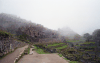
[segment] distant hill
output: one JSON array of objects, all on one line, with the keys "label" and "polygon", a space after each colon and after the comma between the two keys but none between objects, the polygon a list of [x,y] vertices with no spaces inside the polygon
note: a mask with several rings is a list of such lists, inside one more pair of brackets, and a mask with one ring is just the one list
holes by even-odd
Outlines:
[{"label": "distant hill", "polygon": [[64,28],[60,28],[59,27],[58,32],[60,35],[68,37],[70,39],[74,39],[75,35],[79,35],[80,36],[79,34],[75,32],[71,29],[68,27],[62,27]]}]

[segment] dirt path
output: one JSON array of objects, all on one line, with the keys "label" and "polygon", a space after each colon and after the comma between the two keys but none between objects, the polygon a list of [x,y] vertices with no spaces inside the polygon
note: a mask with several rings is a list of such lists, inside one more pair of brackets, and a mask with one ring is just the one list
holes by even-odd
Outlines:
[{"label": "dirt path", "polygon": [[14,63],[15,58],[23,51],[26,50],[24,49],[28,47],[28,45],[17,49],[12,53],[8,55],[2,59],[1,58],[0,63]]},{"label": "dirt path", "polygon": [[[58,54],[39,54],[34,51],[32,51],[34,52],[30,51],[30,54],[28,55],[22,56],[24,57],[20,59],[18,63],[69,63],[61,57],[60,58]],[[29,49],[31,50],[32,50],[33,49]],[[31,54],[32,53],[34,54]]]}]

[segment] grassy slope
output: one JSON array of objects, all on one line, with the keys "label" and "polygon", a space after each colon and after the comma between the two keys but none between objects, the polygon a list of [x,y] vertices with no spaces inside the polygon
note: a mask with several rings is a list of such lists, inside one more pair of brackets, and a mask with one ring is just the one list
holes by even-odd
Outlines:
[{"label": "grassy slope", "polygon": [[47,54],[43,51],[44,50],[34,45],[35,48],[37,53],[40,54]]},{"label": "grassy slope", "polygon": [[95,44],[95,42],[85,42],[83,43],[78,43],[81,44]]},{"label": "grassy slope", "polygon": [[71,61],[68,63],[79,63],[76,61]]},{"label": "grassy slope", "polygon": [[[68,63],[79,63],[76,61],[71,61]],[[61,54],[57,54],[61,57],[64,55]],[[67,60],[69,59],[65,58],[63,59]]]},{"label": "grassy slope", "polygon": [[64,55],[61,54],[57,54],[61,57]]},{"label": "grassy slope", "polygon": [[66,42],[80,42],[77,40],[73,41],[75,40],[71,40]]},{"label": "grassy slope", "polygon": [[[47,54],[43,51],[44,50],[34,45],[35,48],[37,53],[42,54]],[[55,43],[53,44],[49,44],[48,47],[53,46],[57,46],[65,43]],[[65,46],[57,47],[57,49],[62,49],[67,47],[67,45],[63,45]],[[76,61],[71,61],[68,63],[79,63]],[[64,55],[61,54],[57,54],[61,57]],[[65,58],[63,59],[67,60],[69,59]]]},{"label": "grassy slope", "polygon": [[70,40],[66,42],[80,42],[80,41],[84,42],[84,40]]},{"label": "grassy slope", "polygon": [[55,49],[62,49],[67,47],[67,45],[62,46]]},{"label": "grassy slope", "polygon": [[[63,45],[65,46],[57,47],[57,49],[62,49],[67,47],[67,45]],[[59,44],[51,44],[53,45],[50,44],[49,46],[54,46],[61,45],[61,43],[57,43]],[[68,63],[79,63],[76,61],[71,61]],[[64,55],[61,54],[57,54],[61,57]],[[63,59],[67,60],[69,59],[65,58]]]},{"label": "grassy slope", "polygon": [[52,46],[55,46],[60,45],[65,43],[56,43],[54,44],[50,44],[46,47]]},{"label": "grassy slope", "polygon": [[[71,61],[68,63],[79,63],[76,61]],[[65,58],[63,59],[67,60],[69,59]]]},{"label": "grassy slope", "polygon": [[30,52],[30,48],[28,48],[28,55]]}]

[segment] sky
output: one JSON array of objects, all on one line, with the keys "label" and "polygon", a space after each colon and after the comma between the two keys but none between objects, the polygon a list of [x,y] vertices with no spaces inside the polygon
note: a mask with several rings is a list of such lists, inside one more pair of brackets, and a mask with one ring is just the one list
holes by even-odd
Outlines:
[{"label": "sky", "polygon": [[45,27],[55,30],[57,30],[59,28],[65,27],[69,27],[74,31],[80,34],[83,34],[89,32],[87,33],[91,33],[96,29],[100,29],[100,0],[0,0],[0,13],[6,13],[10,14],[17,15],[17,16],[27,20],[31,21],[35,23],[41,24]]}]

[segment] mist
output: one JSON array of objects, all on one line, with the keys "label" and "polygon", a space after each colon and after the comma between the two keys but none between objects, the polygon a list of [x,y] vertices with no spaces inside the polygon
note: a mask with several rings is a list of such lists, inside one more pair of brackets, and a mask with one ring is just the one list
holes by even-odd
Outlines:
[{"label": "mist", "polygon": [[67,27],[71,28],[74,31],[79,34],[83,34],[87,32],[91,34],[95,29],[99,29],[100,27],[99,22],[100,24],[100,0],[0,0],[0,13],[6,13],[15,15],[19,17],[35,23],[41,24],[45,27],[55,30],[58,30],[58,28]]}]

